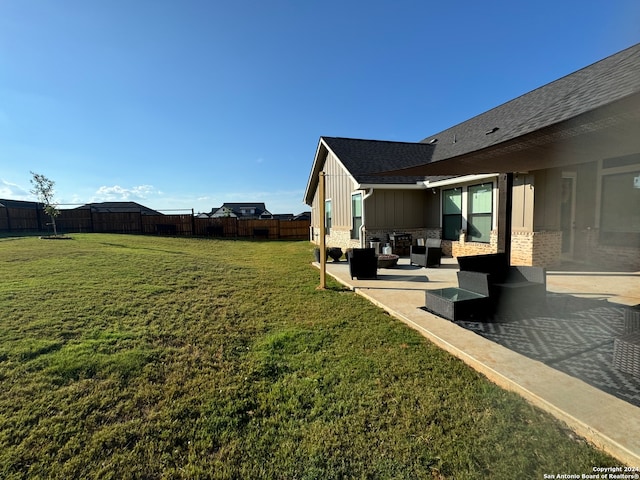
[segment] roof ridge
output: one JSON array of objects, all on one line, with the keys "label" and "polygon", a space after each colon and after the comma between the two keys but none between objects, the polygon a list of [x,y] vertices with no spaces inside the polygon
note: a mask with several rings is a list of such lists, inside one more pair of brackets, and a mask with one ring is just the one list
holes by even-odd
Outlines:
[{"label": "roof ridge", "polygon": [[398,141],[390,140],[370,139],[366,139],[347,137],[323,136],[321,136],[322,139],[327,139],[344,140],[353,141],[372,142],[381,143],[400,144],[417,145],[424,143],[420,141]]}]

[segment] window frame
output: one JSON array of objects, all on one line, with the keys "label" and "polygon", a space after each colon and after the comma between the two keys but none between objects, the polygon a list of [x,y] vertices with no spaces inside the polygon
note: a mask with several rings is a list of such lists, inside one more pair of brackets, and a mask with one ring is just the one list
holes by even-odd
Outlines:
[{"label": "window frame", "polygon": [[[442,217],[442,240],[450,240],[454,241],[459,239],[460,232],[463,228],[463,187],[459,186],[448,189],[442,189],[442,205],[441,209]],[[446,194],[451,191],[458,191],[458,193],[460,198],[459,213],[445,213],[445,208]],[[457,231],[455,238],[449,238],[448,233],[449,222],[446,220],[454,219],[456,216],[459,220],[454,227]]]},{"label": "window frame", "polygon": [[[494,226],[494,187],[493,182],[484,182],[479,184],[468,185],[466,188],[467,196],[467,205],[466,220],[467,226],[466,241],[468,242],[483,243],[490,243],[491,233]],[[479,212],[477,213],[472,211],[473,201],[473,193],[472,189],[485,187],[489,186],[489,193],[490,197],[489,202],[489,212]],[[472,235],[472,228],[483,234],[474,224],[474,218],[489,218],[489,228],[486,240],[483,240],[479,237]]]},{"label": "window frame", "polygon": [[[351,203],[352,225],[351,231],[350,238],[356,240],[360,240],[360,231],[363,224],[363,197],[362,192],[356,192],[351,194]],[[356,197],[359,197],[360,216],[355,215],[356,211],[355,206]]]},{"label": "window frame", "polygon": [[[604,205],[611,202],[611,197],[606,197],[609,195],[607,183],[616,177],[628,177],[628,181],[633,182],[636,178],[640,178],[640,168],[636,165],[623,168],[619,168],[603,169],[600,177],[599,212],[598,224],[599,226],[599,242],[604,245],[619,246],[636,246],[640,240],[640,232],[627,228],[611,229],[609,224],[605,226],[605,214],[609,212],[612,207]],[[622,219],[619,223],[623,226],[634,225],[629,219]],[[606,215],[608,222],[611,215]],[[612,191],[616,192],[614,184]]]},{"label": "window frame", "polygon": [[325,202],[325,220],[324,218],[325,226],[325,233],[326,235],[330,235],[331,230],[332,216],[332,200],[330,199],[326,199]]}]

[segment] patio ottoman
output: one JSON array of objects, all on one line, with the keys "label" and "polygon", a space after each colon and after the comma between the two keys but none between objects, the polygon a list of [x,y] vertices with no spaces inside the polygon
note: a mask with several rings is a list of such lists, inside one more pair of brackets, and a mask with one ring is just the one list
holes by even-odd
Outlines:
[{"label": "patio ottoman", "polygon": [[640,378],[640,330],[614,339],[613,366],[621,371]]}]

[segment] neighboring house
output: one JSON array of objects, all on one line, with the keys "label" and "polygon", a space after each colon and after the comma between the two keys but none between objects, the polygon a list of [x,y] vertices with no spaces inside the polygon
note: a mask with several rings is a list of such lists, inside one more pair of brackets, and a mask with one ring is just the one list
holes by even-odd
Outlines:
[{"label": "neighboring house", "polygon": [[135,202],[98,202],[96,203],[89,203],[76,208],[77,209],[90,209],[92,213],[139,213],[143,215],[163,215],[162,213]]},{"label": "neighboring house", "polygon": [[311,212],[303,212],[297,215],[291,214],[273,214],[272,218],[274,219],[290,221],[310,221],[311,216]]},{"label": "neighboring house", "polygon": [[302,221],[302,220],[306,221],[310,221],[311,217],[311,213],[310,211],[306,211],[294,216],[294,217],[291,219],[295,221],[298,220]]},{"label": "neighboring house", "polygon": [[41,230],[44,224],[42,216],[37,213],[42,211],[44,207],[41,203],[29,201],[25,201],[6,199],[0,199],[0,230]]},{"label": "neighboring house", "polygon": [[272,218],[272,214],[267,210],[264,203],[224,203],[221,207],[213,209],[210,215],[212,218],[229,217],[253,219],[268,219]]},{"label": "neighboring house", "polygon": [[414,239],[422,237],[441,237],[446,252],[454,256],[499,251],[509,242],[513,263],[551,266],[563,259],[601,262],[613,266],[640,269],[640,43],[417,143],[388,142],[321,137],[303,200],[312,207],[312,240],[318,242],[319,175],[322,170],[326,174],[327,244],[343,247],[365,245],[373,236],[385,241],[388,234],[398,231],[411,233]]},{"label": "neighboring house", "polygon": [[0,208],[4,207],[14,209],[19,209],[38,210],[43,208],[42,204],[37,202],[6,199],[0,199]]}]

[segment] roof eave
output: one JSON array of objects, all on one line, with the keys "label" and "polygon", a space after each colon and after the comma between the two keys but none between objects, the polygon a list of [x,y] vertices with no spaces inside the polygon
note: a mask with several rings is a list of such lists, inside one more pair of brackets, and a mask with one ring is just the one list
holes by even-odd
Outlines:
[{"label": "roof eave", "polygon": [[303,200],[305,204],[310,206],[312,205],[318,181],[318,176],[321,170],[321,165],[319,164],[325,160],[320,160],[321,156],[320,155],[321,149],[324,148],[328,153],[329,149],[322,137],[320,137],[317,146],[313,164],[310,173],[304,195]]},{"label": "roof eave", "polygon": [[361,183],[357,185],[356,189],[359,190],[377,189],[396,190],[419,190],[427,188],[424,182],[418,182],[414,184],[404,184],[382,183]]}]

